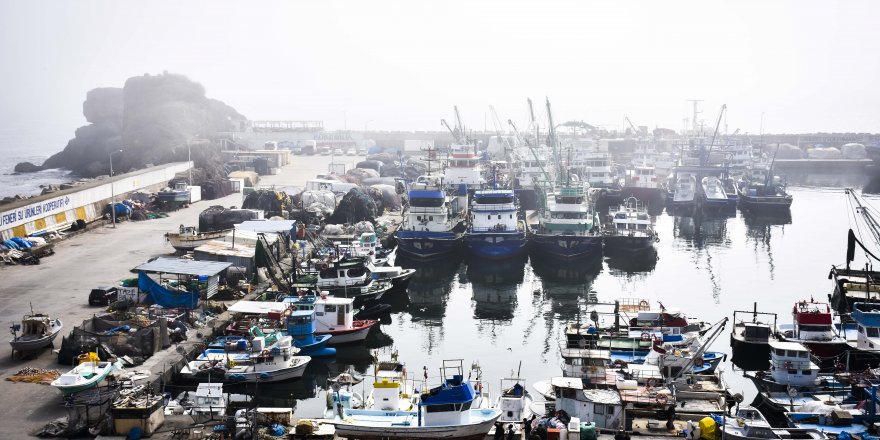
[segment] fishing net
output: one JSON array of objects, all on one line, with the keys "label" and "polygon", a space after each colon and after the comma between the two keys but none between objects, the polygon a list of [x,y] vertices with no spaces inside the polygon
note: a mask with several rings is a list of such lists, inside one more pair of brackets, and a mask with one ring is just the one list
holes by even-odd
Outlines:
[{"label": "fishing net", "polygon": [[49,370],[29,367],[25,367],[6,379],[7,381],[16,382],[34,383],[48,385],[53,381],[59,377],[61,373],[57,370]]}]

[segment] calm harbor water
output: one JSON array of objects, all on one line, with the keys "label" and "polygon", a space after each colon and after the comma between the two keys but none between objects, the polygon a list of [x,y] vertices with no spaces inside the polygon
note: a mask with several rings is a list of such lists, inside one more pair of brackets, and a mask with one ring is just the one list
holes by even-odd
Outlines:
[{"label": "calm harbor water", "polygon": [[[756,302],[760,311],[778,313],[780,324],[791,323],[790,307],[801,298],[826,299],[832,285],[826,276],[831,264],[844,264],[846,237],[852,215],[843,192],[843,187],[861,188],[868,180],[864,176],[838,177],[814,176],[789,176],[789,189],[795,198],[790,217],[756,217],[737,212],[734,217],[672,216],[665,212],[655,218],[660,240],[656,259],[641,261],[607,259],[572,265],[526,259],[501,263],[452,259],[423,263],[398,259],[400,265],[419,269],[409,288],[409,300],[396,303],[391,323],[382,327],[382,333],[371,335],[370,346],[396,349],[412,375],[420,376],[425,365],[433,377],[442,359],[463,358],[466,366],[478,360],[486,378],[497,388],[499,379],[511,374],[522,360],[522,375],[529,383],[560,375],[559,341],[565,322],[588,319],[583,312],[592,294],[597,301],[612,301],[618,298],[643,298],[685,311],[689,315],[712,323],[732,315],[734,310],[748,310]],[[260,391],[261,404],[276,406],[295,405],[300,417],[317,416],[323,411],[325,378],[352,365],[359,371],[369,371],[369,350],[364,348],[344,348],[335,361],[312,362],[303,381],[265,386]],[[755,388],[725,361],[725,375],[734,392],[743,392],[749,399]],[[729,325],[711,348],[729,354]],[[880,197],[865,196],[868,201],[880,206]]]}]

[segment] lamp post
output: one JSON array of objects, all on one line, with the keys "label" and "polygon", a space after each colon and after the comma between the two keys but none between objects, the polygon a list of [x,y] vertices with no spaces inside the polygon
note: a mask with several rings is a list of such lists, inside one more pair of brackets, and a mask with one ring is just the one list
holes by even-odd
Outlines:
[{"label": "lamp post", "polygon": [[115,216],[116,207],[114,185],[113,176],[114,178],[113,167],[113,154],[123,151],[120,149],[118,150],[108,152],[110,163],[110,173],[111,195],[111,217],[112,227],[115,228],[116,226],[116,214]]}]

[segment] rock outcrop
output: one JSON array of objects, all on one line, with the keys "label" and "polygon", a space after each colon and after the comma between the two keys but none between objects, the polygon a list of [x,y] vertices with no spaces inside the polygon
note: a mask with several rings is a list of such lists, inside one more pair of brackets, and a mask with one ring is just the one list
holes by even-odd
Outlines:
[{"label": "rock outcrop", "polygon": [[123,88],[99,88],[89,91],[83,106],[83,113],[90,124],[79,128],[64,150],[48,158],[41,167],[22,162],[16,166],[16,172],[31,172],[43,169],[60,168],[69,169],[77,176],[88,177],[110,174],[110,155],[113,154],[113,171],[118,174],[142,168],[148,165],[187,160],[189,149],[196,166],[203,170],[198,177],[213,178],[221,168],[210,142],[217,132],[230,131],[246,119],[236,110],[220,101],[206,97],[204,87],[183,75],[164,73],[128,78]]}]

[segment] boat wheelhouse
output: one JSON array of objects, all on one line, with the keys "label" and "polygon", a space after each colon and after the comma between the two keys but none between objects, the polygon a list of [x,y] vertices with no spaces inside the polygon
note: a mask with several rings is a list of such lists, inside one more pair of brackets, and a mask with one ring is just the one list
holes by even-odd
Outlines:
[{"label": "boat wheelhouse", "polygon": [[602,245],[602,237],[599,231],[599,220],[591,208],[583,186],[574,185],[562,187],[552,194],[548,194],[547,206],[540,214],[538,228],[530,238],[535,251],[544,255],[566,259],[571,259],[595,257],[601,255]]},{"label": "boat wheelhouse", "polygon": [[817,386],[819,382],[818,378],[819,368],[811,359],[809,350],[804,345],[794,342],[771,341],[770,345],[771,349],[770,372],[770,378],[764,378],[765,383],[770,386],[771,391],[785,390],[789,387],[800,388],[809,388]]},{"label": "boat wheelhouse", "polygon": [[596,388],[606,388],[615,386],[617,378],[616,372],[612,369],[611,354],[610,350],[604,349],[574,348],[565,348],[560,348],[560,356],[562,359],[561,367],[563,376],[581,378],[585,387]]},{"label": "boat wheelhouse", "polygon": [[470,212],[470,224],[465,242],[471,254],[482,258],[495,259],[502,259],[511,258],[524,254],[526,242],[526,232],[523,223],[519,221],[516,197],[512,190],[483,190],[474,192]]},{"label": "boat wheelhouse", "polygon": [[756,302],[752,311],[734,311],[733,320],[733,327],[731,332],[730,341],[732,356],[732,361],[736,366],[749,371],[763,371],[769,369],[770,347],[770,342],[776,340],[777,328],[777,316],[773,313],[758,312]]},{"label": "boat wheelhouse", "polygon": [[372,410],[345,409],[342,417],[335,420],[336,433],[339,437],[364,439],[395,438],[483,438],[501,414],[500,409],[480,408],[471,407],[478,396],[477,391],[464,376],[461,360],[451,361],[445,360],[441,369],[441,384],[422,393],[416,411]]},{"label": "boat wheelhouse", "polygon": [[289,308],[301,311],[314,309],[315,313],[316,336],[328,335],[332,336],[329,340],[328,345],[337,345],[364,341],[371,328],[379,323],[375,320],[356,320],[353,316],[355,312],[354,299],[350,298],[332,297],[323,294],[319,296],[311,295],[295,296],[284,298],[283,303]]},{"label": "boat wheelhouse", "polygon": [[813,355],[821,359],[828,359],[828,364],[833,365],[834,359],[846,351],[848,347],[845,338],[837,334],[833,324],[833,314],[829,303],[815,302],[812,298],[808,301],[799,301],[793,306],[792,311],[793,327],[782,332],[782,340],[801,343],[809,349]]},{"label": "boat wheelhouse", "polygon": [[451,189],[457,189],[462,185],[469,190],[475,190],[481,188],[485,183],[482,173],[482,167],[480,163],[480,158],[475,151],[475,147],[466,145],[452,145],[450,148],[451,152],[446,162],[446,166],[443,179],[446,186]]},{"label": "boat wheelhouse", "polygon": [[408,193],[409,208],[403,224],[395,235],[402,252],[418,258],[432,258],[456,252],[460,249],[464,218],[461,215],[465,206],[464,198],[452,198],[446,193],[447,189],[442,176],[424,175],[418,177],[411,187]]},{"label": "boat wheelhouse", "polygon": [[551,402],[537,402],[532,405],[533,412],[540,414],[547,414],[557,411],[563,410],[570,416],[579,418],[582,423],[595,423],[596,427],[605,430],[616,430],[624,425],[623,419],[624,415],[623,406],[619,393],[613,389],[597,389],[586,386],[579,378],[565,377],[555,377],[550,380],[550,385],[555,399]]},{"label": "boat wheelhouse", "polygon": [[646,254],[654,251],[653,243],[658,239],[653,227],[653,222],[647,211],[647,207],[634,197],[629,197],[621,206],[609,209],[611,218],[603,233],[603,242],[607,253]]},{"label": "boat wheelhouse", "polygon": [[293,338],[293,343],[301,355],[314,357],[325,356],[331,356],[336,354],[336,349],[326,347],[332,338],[332,333],[317,334],[316,313],[315,309],[296,310],[295,306],[290,309],[285,310],[283,313],[285,320],[286,331],[287,335]]}]

